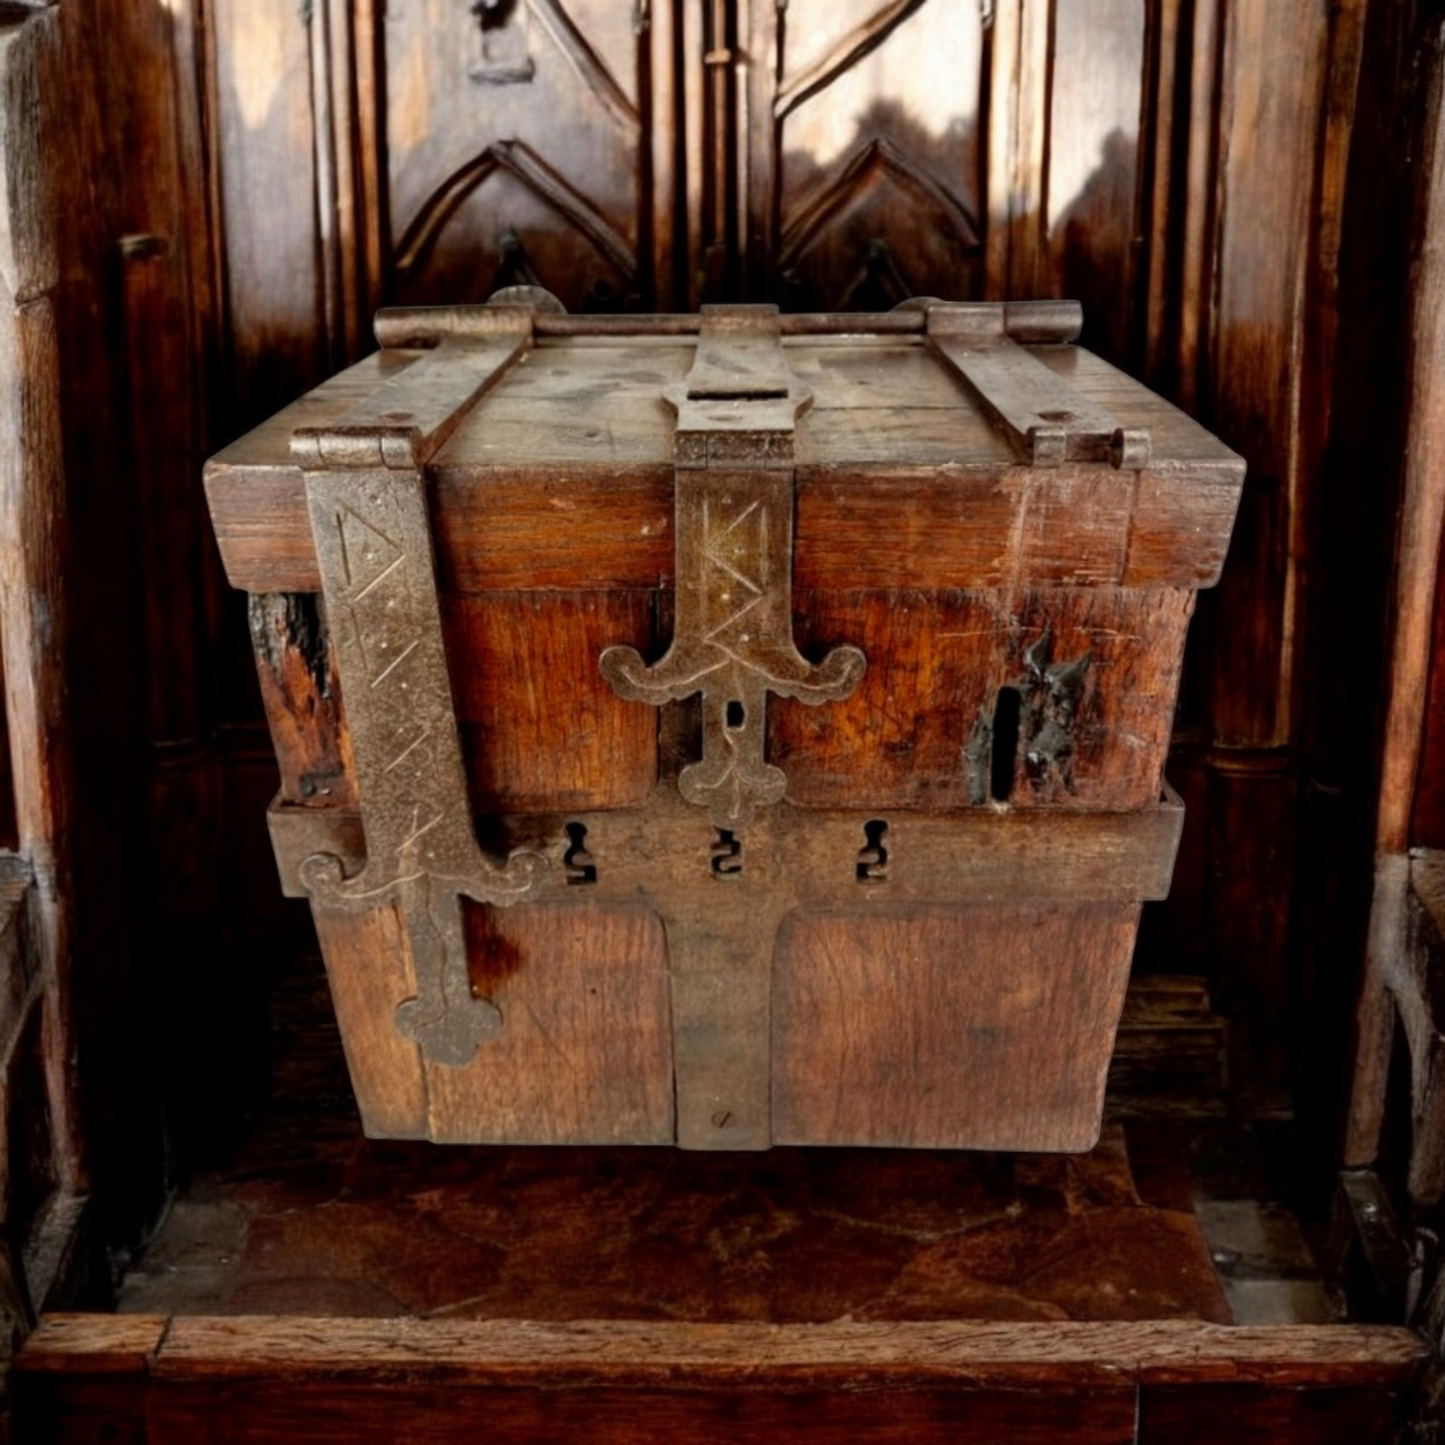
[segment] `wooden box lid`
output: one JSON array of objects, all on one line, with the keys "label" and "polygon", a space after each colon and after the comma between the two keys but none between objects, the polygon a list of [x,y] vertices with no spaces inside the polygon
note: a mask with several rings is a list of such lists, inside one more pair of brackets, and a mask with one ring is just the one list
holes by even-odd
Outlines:
[{"label": "wooden box lid", "polygon": [[[1014,327],[1029,340],[1012,348],[1034,363],[1032,381],[1054,377],[1063,406],[1113,417],[1123,434],[1149,438],[1146,462],[1117,468],[1101,457],[1044,466],[1028,455],[1028,438],[1011,431],[996,379],[970,380],[969,349],[932,322],[934,310],[873,317],[783,317],[787,367],[813,400],[797,422],[793,461],[796,495],[795,586],[816,589],[978,587],[1037,584],[1205,587],[1219,577],[1243,478],[1244,462],[1189,417],[1097,357],[1061,338],[1077,328],[1077,307],[1042,302],[1065,316],[1061,327]],[[474,401],[464,395],[429,461],[440,583],[465,590],[670,586],[673,564],[674,413],[663,394],[686,378],[697,354],[694,318],[538,317]],[[216,456],[205,473],[213,520],[230,582],[251,592],[314,591],[320,588],[301,470],[289,451],[294,432],[339,424],[387,387],[438,363],[420,343],[443,335],[440,320],[485,310],[459,307],[427,322],[425,313],[383,313],[378,335],[393,343],[316,389]],[[1029,314],[1026,307],[955,307],[945,311]]]}]

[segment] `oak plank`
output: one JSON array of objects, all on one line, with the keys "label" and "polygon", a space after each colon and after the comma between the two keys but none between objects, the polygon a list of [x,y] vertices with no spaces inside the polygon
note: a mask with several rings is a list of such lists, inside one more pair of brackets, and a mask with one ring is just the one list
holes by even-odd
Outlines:
[{"label": "oak plank", "polygon": [[1052,7],[1030,0],[1005,0],[994,9],[990,50],[989,112],[986,120],[987,154],[986,294],[990,299],[1042,295],[1044,193],[1047,177],[1049,58]]},{"label": "oak plank", "polygon": [[1012,777],[1006,800],[1015,808],[1129,809],[1143,806],[1158,794],[1172,719],[1157,701],[1174,695],[1194,594],[1185,590],[1081,587],[987,592],[798,593],[797,636],[811,654],[846,642],[862,646],[870,667],[851,698],[818,709],[778,700],[770,713],[771,756],[789,771],[789,797],[813,806],[958,808],[997,794],[986,788],[994,744],[977,730],[993,726],[1000,688],[1012,687],[1031,697],[1025,653],[1047,635],[1052,638],[1051,663],[1060,666],[1088,657],[1067,769],[1047,769],[1036,780],[1021,756],[1030,739],[1021,733],[1018,756],[1004,762]]},{"label": "oak plank", "polygon": [[41,1134],[55,1181],[63,1190],[83,1191],[86,1171],[74,1053],[73,953],[78,927],[74,894],[75,836],[78,827],[74,711],[70,690],[73,540],[67,486],[60,288],[63,189],[44,157],[55,115],[48,98],[62,73],[62,17],[54,12],[27,12],[21,23],[0,24],[0,375],[6,378],[0,421],[7,442],[0,449],[0,657],[12,803],[1,811],[13,819],[15,842],[43,885],[32,891],[27,908],[27,967],[42,979],[43,1083],[48,1120]]},{"label": "oak plank", "polygon": [[629,591],[470,593],[447,596],[443,610],[453,692],[474,809],[479,812],[587,810],[640,804],[647,798],[657,779],[657,714],[619,698],[602,675],[597,660],[606,647],[620,643],[650,650],[653,644],[653,593]]},{"label": "oak plank", "polygon": [[1124,995],[1138,905],[1084,905],[1076,907],[997,906],[989,908],[875,912],[866,919],[835,913],[800,914],[785,927],[774,963],[772,1079],[775,1136],[781,1142],[907,1147],[1045,1150],[1088,1150],[1096,1140],[1105,1077]]},{"label": "oak plank", "polygon": [[[1413,1331],[1381,1326],[1236,1327],[1167,1320],[1134,1323],[838,1322],[822,1325],[718,1324],[605,1320],[559,1324],[510,1320],[499,1321],[334,1319],[323,1330],[307,1317],[196,1317],[174,1317],[152,1370],[155,1378],[234,1380],[303,1377],[314,1372],[475,1383],[575,1379],[673,1382],[752,1377],[765,1389],[827,1375],[838,1381],[858,1371],[883,1370],[900,1379],[960,1379],[983,1387],[1071,1382],[1079,1386],[1137,1380],[1146,1386],[1204,1383],[1351,1388],[1388,1387],[1407,1384],[1427,1355],[1425,1343]],[[35,1368],[38,1346],[21,1353],[25,1368]]]},{"label": "oak plank", "polygon": [[[1263,1441],[1265,1427],[1325,1425],[1310,1442],[1373,1438],[1340,1431],[1379,1419],[1370,1396],[1407,1386],[1426,1351],[1419,1338],[1404,1330],[1362,1327],[1237,1328],[1176,1322],[1130,1324],[838,1323],[823,1326],[711,1325],[614,1321],[568,1324],[498,1321],[179,1317],[143,1320],[134,1337],[150,1342],[164,1329],[143,1386],[148,1433],[129,1437],[157,1442],[294,1440],[471,1440],[481,1418],[495,1438],[626,1441],[655,1437],[657,1427],[703,1441],[737,1440],[740,1425],[757,1438],[824,1441],[953,1439],[1067,1441],[1085,1445],[1134,1442],[1135,1411],[1157,1439],[1188,1439],[1156,1428],[1196,1429],[1199,1421],[1227,1419]],[[83,1372],[87,1334],[104,1341],[114,1328],[104,1317],[86,1316],[38,1330],[16,1362],[22,1421],[46,1427],[55,1440],[89,1439],[62,1413],[93,1381]],[[1339,1406],[1332,1434],[1327,1399]]]},{"label": "oak plank", "polygon": [[222,251],[227,323],[228,411],[224,426],[246,425],[286,404],[299,388],[316,384],[326,368],[325,303],[321,270],[322,239],[316,202],[317,154],[310,33],[289,5],[271,0],[220,0],[208,18],[213,33],[215,152],[225,159],[218,169],[218,198],[225,224],[217,240]]},{"label": "oak plank", "polygon": [[558,1144],[599,1143],[671,1144],[675,1139],[668,963],[660,921],[646,908],[579,906],[504,910],[466,907],[472,988],[499,1006],[506,1026],[462,1069],[424,1063],[429,1108],[424,1134],[438,1142]]},{"label": "oak plank", "polygon": [[[1318,419],[1300,414],[1306,374],[1319,363],[1306,346],[1306,301],[1317,278],[1312,259],[1317,237],[1319,168],[1331,10],[1319,0],[1283,0],[1270,8],[1225,6],[1221,97],[1214,119],[1218,160],[1217,243],[1209,360],[1211,416],[1224,438],[1237,440],[1249,462],[1254,482],[1244,495],[1229,565],[1230,585],[1218,596],[1218,627],[1232,641],[1212,654],[1210,695],[1215,739],[1228,746],[1286,746],[1294,735],[1299,697],[1300,619],[1305,600],[1298,560],[1305,550],[1298,528],[1313,499],[1306,436]],[[1275,244],[1260,246],[1261,235],[1274,236]]]},{"label": "oak plank", "polygon": [[1152,133],[1144,123],[1144,91],[1149,76],[1146,47],[1150,8],[1141,0],[1105,0],[1086,7],[1054,6],[1049,78],[1049,128],[1042,268],[1050,281],[1045,294],[1078,298],[1084,303],[1088,345],[1123,363],[1135,351],[1138,301],[1137,273],[1146,256],[1135,240],[1145,227],[1139,214],[1139,174],[1147,162]]},{"label": "oak plank", "polygon": [[674,565],[673,475],[670,461],[666,466],[503,470],[481,477],[439,475],[435,482],[434,531],[441,587],[462,592],[548,589],[602,591],[656,587],[672,577]]},{"label": "oak plank", "polygon": [[165,1315],[143,1314],[120,1315],[91,1312],[64,1312],[45,1315],[26,1342],[27,1353],[23,1373],[31,1375],[130,1374],[142,1372],[161,1345],[171,1322]]}]

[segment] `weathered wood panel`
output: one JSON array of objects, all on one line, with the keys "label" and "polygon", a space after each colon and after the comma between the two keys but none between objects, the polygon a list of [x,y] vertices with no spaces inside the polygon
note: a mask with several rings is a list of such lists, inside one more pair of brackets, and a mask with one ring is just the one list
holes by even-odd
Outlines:
[{"label": "weathered wood panel", "polygon": [[[1326,671],[1347,666],[1338,627],[1316,633],[1318,600],[1339,585],[1312,565],[1322,533],[1322,469],[1339,353],[1336,301],[1342,201],[1360,62],[1362,6],[1215,4],[1164,7],[1159,14],[1152,191],[1148,374],[1244,455],[1251,469],[1227,568],[1218,592],[1203,600],[1185,683],[1201,766],[1220,774],[1217,798],[1230,793],[1229,776],[1277,769],[1281,791],[1271,815],[1287,820],[1295,807],[1291,772],[1301,740],[1307,644]],[[1312,1011],[1340,965],[1311,962],[1291,973],[1286,930],[1271,928],[1245,942],[1221,908],[1208,924],[1207,952],[1222,961],[1246,949],[1249,975],[1285,1003],[1237,1061],[1239,1086],[1277,1095],[1295,1040],[1316,1036],[1325,1021]],[[1245,809],[1211,818],[1197,876],[1180,880],[1181,898],[1217,891],[1257,919],[1276,909],[1296,870],[1287,828],[1277,836],[1268,873],[1243,866],[1258,840],[1230,830],[1254,827]],[[1177,948],[1192,948],[1186,916],[1163,912]],[[1357,608],[1359,597],[1340,597],[1343,609]]]},{"label": "weathered wood panel", "polygon": [[[846,642],[863,647],[869,669],[852,697],[823,709],[779,701],[770,715],[770,755],[789,772],[790,798],[814,806],[955,808],[994,800],[1025,808],[1035,805],[1124,810],[1146,806],[1159,794],[1171,719],[1156,699],[1174,694],[1194,594],[1177,589],[1043,588],[1026,591],[915,593],[797,593],[798,637],[811,656]],[[1047,711],[1045,669],[1079,668],[1066,744],[1047,760],[1038,749]],[[1016,711],[1006,722],[1003,710],[1010,700]]]},{"label": "weathered wood panel", "polygon": [[397,1005],[416,994],[404,933],[390,909],[358,919],[318,909],[315,914],[358,1105],[374,1137],[531,1143],[674,1142],[667,960],[659,922],[644,909],[527,909],[513,914],[469,906],[466,917],[473,988],[501,1008],[507,1027],[464,1069],[431,1065],[393,1025]]},{"label": "weathered wood panel", "polygon": [[507,1027],[464,1069],[425,1064],[431,1137],[440,1142],[601,1143],[673,1144],[675,1137],[669,965],[660,921],[648,909],[571,907],[468,911],[473,990],[495,1000]]},{"label": "weathered wood panel", "polygon": [[[1306,372],[1319,362],[1305,354],[1306,297],[1315,274],[1312,254],[1319,206],[1321,134],[1330,25],[1324,0],[1288,0],[1283,4],[1246,3],[1226,6],[1218,171],[1219,250],[1208,415],[1221,433],[1246,455],[1251,477],[1218,601],[1217,635],[1230,641],[1215,651],[1212,714],[1216,740],[1230,746],[1280,746],[1294,740],[1303,594],[1298,573],[1298,527],[1313,501],[1305,456],[1306,426],[1318,426],[1318,419],[1299,416]],[[1274,235],[1277,243],[1261,248],[1263,233]]]},{"label": "weathered wood panel", "polygon": [[215,129],[210,139],[218,189],[217,235],[225,287],[222,359],[226,409],[219,423],[224,434],[256,422],[320,379],[327,365],[328,348],[319,227],[316,122],[313,97],[313,11],[284,0],[220,0],[208,15]]},{"label": "weathered wood panel", "polygon": [[[720,1443],[748,1435],[782,1441],[904,1440],[1063,1441],[1073,1445],[1132,1445],[1137,1418],[1172,1425],[1189,1390],[1192,1426],[1211,1414],[1234,1433],[1296,1445],[1366,1438],[1341,1432],[1389,1418],[1388,1391],[1406,1383],[1421,1354],[1417,1341],[1403,1331],[1234,1329],[1183,1325],[1042,1326],[970,1324],[798,1327],[617,1324],[556,1326],[406,1321],[362,1321],[173,1319],[159,1341],[156,1321],[142,1317],[133,1334],[146,1355],[121,1350],[106,1375],[85,1374],[88,1316],[49,1320],[19,1361],[22,1419],[59,1445],[88,1437],[85,1390],[109,1385],[132,1420],[135,1376],[145,1369],[146,1442],[188,1441],[377,1440],[462,1441],[483,1427],[498,1440],[641,1440],[667,1434]],[[1311,1396],[1286,1393],[1296,1384],[1312,1385]]]},{"label": "weathered wood panel", "polygon": [[377,1137],[413,1137],[426,1131],[427,1099],[423,1065],[416,1045],[397,1031],[393,1017],[400,1001],[415,996],[416,986],[403,929],[394,909],[381,909],[361,917],[320,911],[313,914],[318,938],[327,964],[331,996],[347,1052],[348,1068],[361,1113]]},{"label": "weathered wood panel", "polygon": [[145,1445],[147,1438],[146,1407],[147,1373],[170,1322],[165,1317],[91,1315],[74,1317],[85,1321],[82,1339],[72,1335],[69,1343],[82,1347],[59,1352],[47,1362],[47,1368],[25,1387],[26,1400],[19,1407],[26,1423],[13,1426],[19,1435],[31,1430],[33,1439],[52,1445],[101,1445],[101,1441],[124,1445]]},{"label": "weathered wood panel", "polygon": [[[1414,976],[1408,960],[1409,846],[1426,737],[1438,730],[1426,709],[1430,693],[1432,627],[1445,533],[1445,488],[1441,484],[1445,442],[1445,326],[1438,302],[1445,260],[1437,239],[1445,208],[1445,60],[1436,36],[1427,52],[1429,68],[1421,91],[1420,145],[1405,370],[1404,446],[1389,676],[1375,820],[1374,886],[1358,1017],[1358,1043],[1346,1149],[1346,1164],[1369,1167],[1377,1159],[1385,1117],[1397,1009],[1406,1021],[1433,1014],[1428,1001],[1435,983]],[[1427,1068],[1425,1043],[1417,1026],[1409,1043],[1414,1069]],[[1442,1184],[1436,1169],[1428,1166],[1410,1180],[1433,1195]],[[1417,1117],[1438,1106],[1417,1096],[1412,1102]]]},{"label": "weathered wood panel", "polygon": [[[774,1129],[780,1142],[1053,1150],[1087,1150],[1097,1138],[1098,1109],[1123,997],[1138,905],[1063,907],[1007,906],[873,916],[800,915],[787,925],[774,963],[773,1082]],[[1054,1047],[1066,1035],[1068,1050]]]},{"label": "weathered wood panel", "polygon": [[436,0],[384,15],[386,172],[391,230],[392,290],[405,300],[479,301],[499,286],[536,283],[554,291],[571,311],[655,309],[658,255],[670,252],[673,224],[669,208],[654,215],[658,152],[670,175],[670,125],[654,128],[653,67],[670,68],[668,54],[654,60],[653,15],[669,7],[628,8],[579,1],[489,6],[477,12]]},{"label": "weathered wood panel", "polygon": [[939,0],[863,6],[804,0],[785,9],[764,5],[746,8],[749,31],[737,40],[755,60],[745,68],[737,126],[745,158],[738,181],[740,221],[731,239],[744,293],[779,301],[789,310],[885,310],[914,294],[966,300],[981,295],[983,270],[982,155],[985,36],[982,17]]},{"label": "weathered wood panel", "polygon": [[561,811],[641,805],[657,780],[657,714],[619,699],[603,677],[597,661],[605,647],[621,643],[652,651],[655,593],[637,592],[535,592],[464,594],[451,597],[444,613],[454,697],[475,812]]},{"label": "weathered wood panel", "polygon": [[86,1170],[73,1051],[75,913],[73,833],[76,804],[76,773],[68,678],[71,614],[66,577],[71,555],[63,450],[60,337],[55,314],[60,268],[56,183],[45,165],[46,87],[54,82],[61,48],[58,15],[0,13],[0,399],[0,425],[8,439],[0,451],[0,637],[11,794],[3,811],[13,818],[20,859],[7,858],[2,986],[18,1003],[0,1027],[0,1080],[6,1136],[0,1162],[12,1249],[25,1240],[49,1189],[84,1190]]},{"label": "weathered wood panel", "polygon": [[341,704],[335,659],[315,594],[258,594],[249,599],[250,628],[261,695],[281,776],[279,796],[286,802],[341,807],[355,804],[354,772]]}]

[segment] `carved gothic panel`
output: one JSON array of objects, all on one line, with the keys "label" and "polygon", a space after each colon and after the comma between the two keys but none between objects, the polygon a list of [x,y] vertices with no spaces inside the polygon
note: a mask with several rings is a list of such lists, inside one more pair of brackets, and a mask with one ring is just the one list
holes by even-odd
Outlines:
[{"label": "carved gothic panel", "polygon": [[773,288],[788,309],[886,309],[915,293],[963,300],[982,294],[981,171],[980,148],[984,31],[977,0],[868,0],[841,6],[826,0],[792,0],[754,10],[752,54],[762,60],[750,72],[749,263],[755,289]]},{"label": "carved gothic panel", "polygon": [[649,309],[655,304],[657,227],[654,221],[654,28],[647,0],[622,5],[588,0],[412,0],[389,7],[385,24],[386,115],[394,294],[405,302],[463,302],[483,299],[500,286],[538,283],[557,294],[569,310]]}]

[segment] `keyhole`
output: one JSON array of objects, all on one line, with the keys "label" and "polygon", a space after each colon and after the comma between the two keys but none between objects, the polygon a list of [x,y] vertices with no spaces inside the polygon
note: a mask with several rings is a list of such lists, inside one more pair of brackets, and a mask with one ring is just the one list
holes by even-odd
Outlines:
[{"label": "keyhole", "polygon": [[712,847],[711,865],[714,876],[721,878],[730,878],[739,876],[742,872],[741,841],[731,830],[717,829],[717,838]]},{"label": "keyhole", "polygon": [[725,712],[725,718],[727,729],[735,731],[740,729],[745,725],[746,715],[746,710],[742,701],[735,699],[727,701]]},{"label": "keyhole", "polygon": [[888,851],[882,842],[888,828],[886,821],[875,819],[864,823],[865,844],[859,851],[856,864],[856,877],[859,882],[870,883],[886,881],[888,860]]},{"label": "keyhole", "polygon": [[1017,688],[1007,686],[1000,689],[996,703],[993,726],[990,783],[990,794],[995,801],[1006,802],[1012,793],[1020,728],[1021,696]]},{"label": "keyhole", "polygon": [[567,883],[571,885],[589,885],[597,883],[597,867],[585,844],[587,827],[579,822],[570,822],[564,826],[570,845],[564,855],[563,862]]}]

